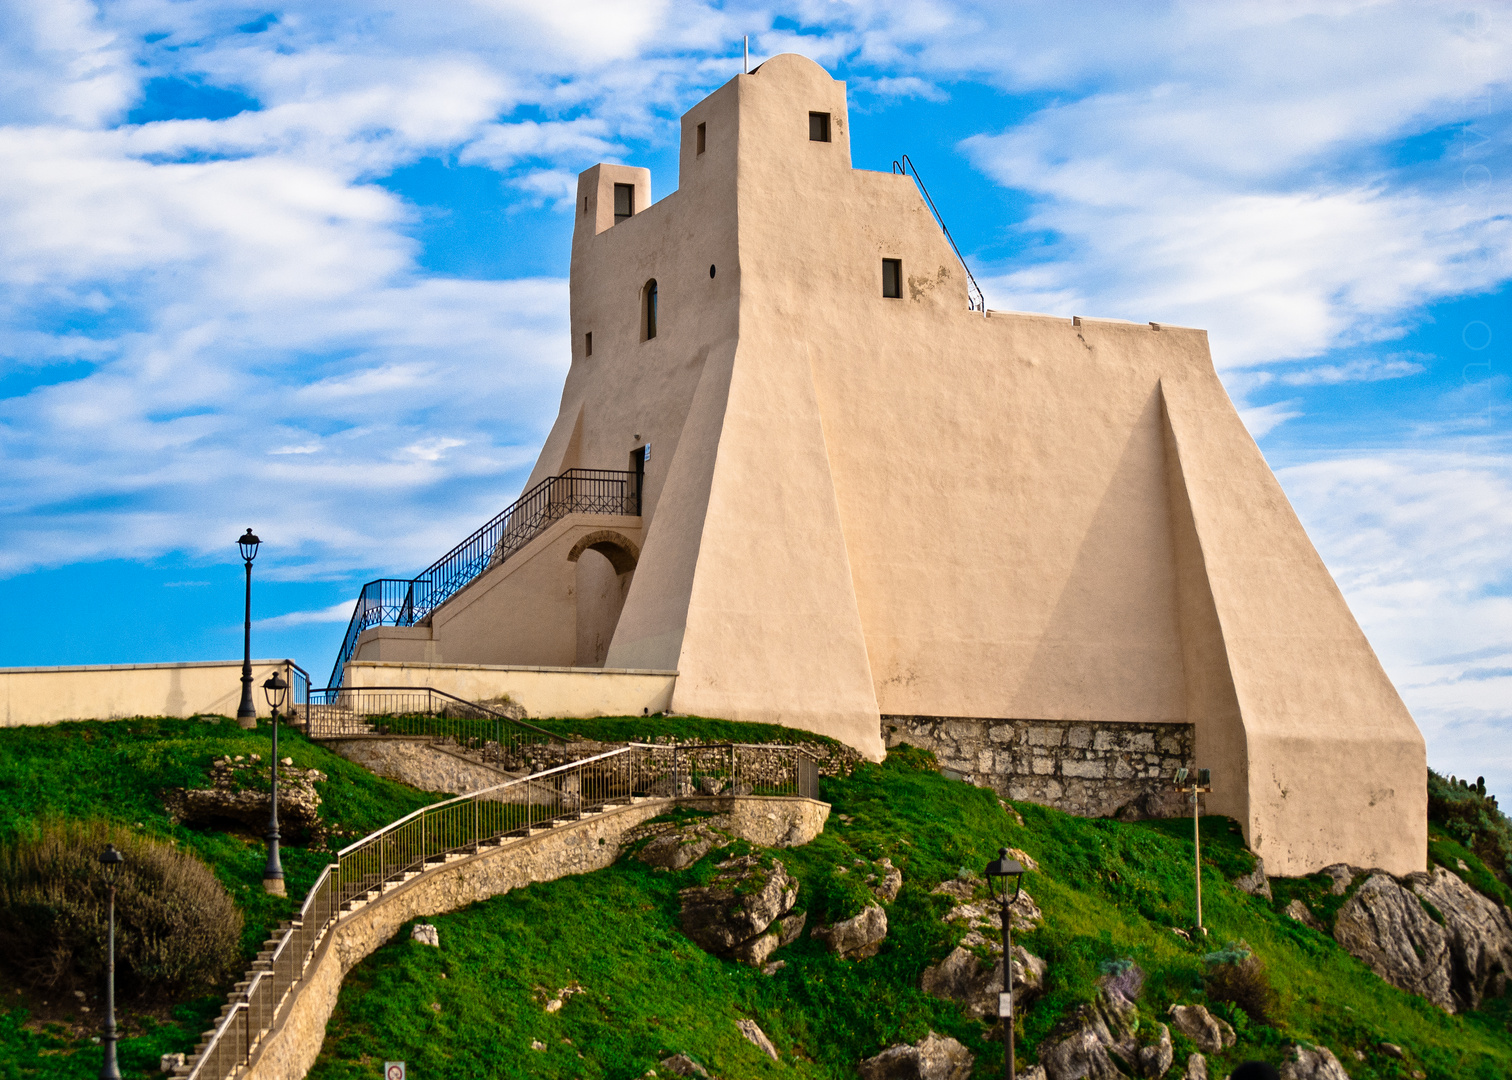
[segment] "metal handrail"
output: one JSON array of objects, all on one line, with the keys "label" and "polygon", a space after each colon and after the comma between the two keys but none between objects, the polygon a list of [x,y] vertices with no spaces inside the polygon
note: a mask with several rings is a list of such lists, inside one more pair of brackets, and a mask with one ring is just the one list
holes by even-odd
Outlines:
[{"label": "metal handrail", "polygon": [[[916,167],[907,154],[902,154],[901,161],[895,160],[892,164],[892,172],[896,175],[907,175],[911,172],[929,208],[960,262],[968,278],[970,289],[968,296],[969,310],[986,312],[985,298],[943,219],[936,207]],[[975,300],[971,296],[971,292],[975,292]]]},{"label": "metal handrail", "polygon": [[416,625],[488,568],[499,565],[559,519],[573,512],[639,516],[641,512],[641,492],[636,472],[624,470],[571,469],[558,476],[544,479],[413,579],[378,579],[363,586],[328,683],[338,687],[344,678],[344,668],[362,631],[376,625]]},{"label": "metal handrail", "polygon": [[372,896],[454,858],[596,812],[650,798],[670,800],[688,796],[766,794],[818,798],[818,763],[803,747],[729,743],[671,747],[657,744],[632,743],[597,755],[422,807],[341,849],[320,874],[301,907],[299,917],[284,929],[277,943],[227,1012],[189,1068],[187,1080],[228,1080],[248,1064],[263,1039],[285,1014],[322,942],[340,920]]}]

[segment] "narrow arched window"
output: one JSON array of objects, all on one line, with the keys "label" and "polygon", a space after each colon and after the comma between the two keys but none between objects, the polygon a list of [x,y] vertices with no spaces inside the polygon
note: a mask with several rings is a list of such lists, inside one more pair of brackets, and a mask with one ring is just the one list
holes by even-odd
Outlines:
[{"label": "narrow arched window", "polygon": [[655,279],[651,279],[646,284],[644,290],[644,339],[648,340],[657,337],[658,313],[658,287]]}]

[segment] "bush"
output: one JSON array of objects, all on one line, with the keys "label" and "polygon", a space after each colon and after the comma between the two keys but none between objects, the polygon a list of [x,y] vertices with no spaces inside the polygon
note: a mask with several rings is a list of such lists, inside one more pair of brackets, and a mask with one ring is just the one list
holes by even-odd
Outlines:
[{"label": "bush", "polygon": [[1478,777],[1475,784],[1453,777],[1446,778],[1430,770],[1428,776],[1429,817],[1472,851],[1505,883],[1512,885],[1512,823],[1500,810],[1495,797],[1486,793],[1484,779]]},{"label": "bush", "polygon": [[116,907],[117,988],[122,995],[182,997],[217,986],[236,968],[243,917],[209,868],[192,855],[118,825],[97,821],[46,823],[32,835],[0,847],[0,962],[24,982],[41,989],[97,988],[103,979],[107,923],[107,892],[97,855],[112,842],[126,857],[117,874]]},{"label": "bush", "polygon": [[1211,1002],[1228,1002],[1238,1007],[1256,1024],[1270,1024],[1276,1012],[1277,998],[1263,961],[1252,953],[1244,942],[1230,942],[1223,949],[1205,957],[1209,967],[1203,981],[1207,996]]}]

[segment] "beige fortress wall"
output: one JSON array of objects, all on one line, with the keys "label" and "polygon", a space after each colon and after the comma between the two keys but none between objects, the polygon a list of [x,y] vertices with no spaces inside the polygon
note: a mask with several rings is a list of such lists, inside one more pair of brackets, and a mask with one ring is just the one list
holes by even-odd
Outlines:
[{"label": "beige fortress wall", "polygon": [[470,701],[484,702],[506,696],[525,709],[528,718],[575,718],[653,714],[670,710],[677,676],[675,671],[630,669],[546,667],[356,661],[348,664],[345,687],[431,687]]},{"label": "beige fortress wall", "polygon": [[[877,758],[882,716],[1193,724],[1197,766],[1214,770],[1213,807],[1236,817],[1273,873],[1302,873],[1339,860],[1404,872],[1424,866],[1424,743],[1220,384],[1202,330],[1147,323],[968,310],[965,274],[910,178],[851,169],[844,85],[803,57],[779,56],[720,88],[683,117],[679,190],[616,225],[606,210],[616,181],[650,197],[646,171],[604,164],[582,174],[572,262],[573,359],[556,424],[530,482],[572,467],[627,468],[629,450],[650,442],[640,549],[604,664],[677,671],[674,710],[796,725],[837,736]],[[579,603],[557,590],[476,608],[472,641],[539,601],[544,637]],[[660,300],[658,336],[644,338],[644,284],[654,277]],[[903,297],[882,296],[882,259],[902,260]],[[830,114],[832,142],[809,141],[808,113]],[[522,663],[523,645],[491,656],[491,663]]]},{"label": "beige fortress wall", "polygon": [[[83,719],[118,719],[139,716],[186,717],[200,713],[235,717],[241,699],[241,660],[232,661],[54,667],[0,668],[0,726],[9,727],[46,724]],[[261,718],[271,714],[261,685],[277,669],[291,682],[292,660],[253,660],[253,698]]]}]

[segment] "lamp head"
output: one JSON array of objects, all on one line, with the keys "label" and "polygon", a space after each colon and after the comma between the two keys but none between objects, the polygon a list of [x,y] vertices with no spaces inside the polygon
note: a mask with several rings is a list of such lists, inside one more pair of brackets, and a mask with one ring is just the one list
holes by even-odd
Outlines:
[{"label": "lamp head", "polygon": [[113,844],[108,844],[97,858],[102,865],[102,870],[107,881],[113,881],[116,873],[125,860],[123,855],[119,852]]},{"label": "lamp head", "polygon": [[261,541],[252,531],[250,526],[237,542],[242,556],[249,563],[255,558]]},{"label": "lamp head", "polygon": [[988,864],[985,871],[990,890],[995,897],[1000,886],[1003,897],[1008,898],[1008,883],[1012,881],[1013,891],[1011,899],[1016,899],[1020,888],[1021,878],[1025,871],[1023,866],[1015,860],[1008,858],[1008,849],[1004,847],[999,849],[999,858]]},{"label": "lamp head", "polygon": [[269,679],[262,684],[270,708],[276,711],[282,707],[289,684],[282,677],[280,672],[275,670]]}]

